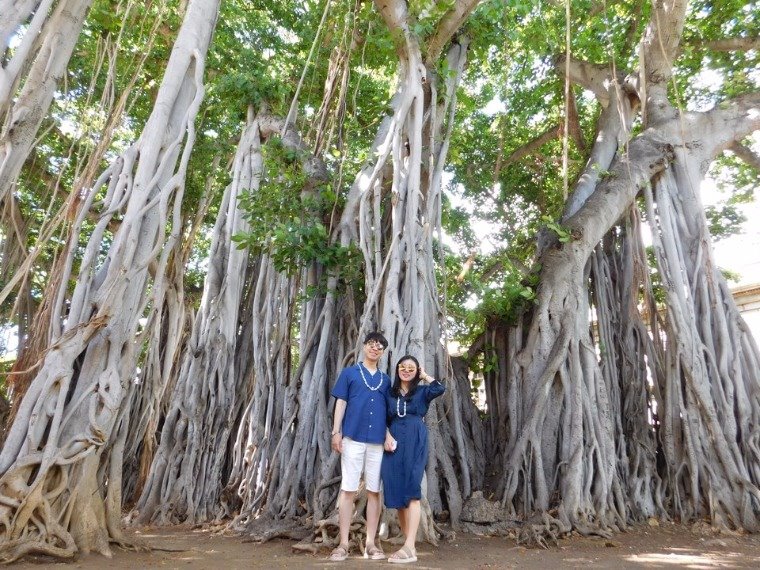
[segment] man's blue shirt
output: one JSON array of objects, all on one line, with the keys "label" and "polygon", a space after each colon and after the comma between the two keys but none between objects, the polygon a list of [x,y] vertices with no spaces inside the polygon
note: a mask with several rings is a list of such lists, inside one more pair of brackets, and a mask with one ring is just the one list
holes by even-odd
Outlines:
[{"label": "man's blue shirt", "polygon": [[[335,398],[345,400],[347,404],[342,426],[342,432],[343,436],[362,443],[381,444],[385,441],[386,429],[386,400],[385,395],[391,384],[390,378],[386,374],[378,370],[373,376],[365,367],[361,372],[359,364],[343,369],[331,393]],[[374,387],[380,385],[377,390],[371,390],[365,383],[360,373],[363,372],[369,386]]]}]

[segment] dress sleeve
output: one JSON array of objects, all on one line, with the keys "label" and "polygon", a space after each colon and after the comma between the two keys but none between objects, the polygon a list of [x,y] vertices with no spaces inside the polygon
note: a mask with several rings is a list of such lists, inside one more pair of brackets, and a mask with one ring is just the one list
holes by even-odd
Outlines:
[{"label": "dress sleeve", "polygon": [[425,397],[428,404],[433,400],[438,397],[442,395],[445,391],[445,387],[439,380],[435,380],[426,386],[425,384]]},{"label": "dress sleeve", "polygon": [[331,395],[336,398],[348,401],[349,383],[349,377],[348,368],[344,368],[341,372],[335,385],[332,390]]}]

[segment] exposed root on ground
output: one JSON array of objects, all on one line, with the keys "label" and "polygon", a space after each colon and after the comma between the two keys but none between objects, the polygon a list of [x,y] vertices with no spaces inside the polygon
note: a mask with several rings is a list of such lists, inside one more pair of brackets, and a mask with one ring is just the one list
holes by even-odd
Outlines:
[{"label": "exposed root on ground", "polygon": [[572,529],[557,518],[550,515],[546,512],[542,512],[541,514],[531,518],[517,533],[517,544],[531,548],[539,548],[548,549],[550,542],[553,546],[557,546],[558,540],[569,533]]}]

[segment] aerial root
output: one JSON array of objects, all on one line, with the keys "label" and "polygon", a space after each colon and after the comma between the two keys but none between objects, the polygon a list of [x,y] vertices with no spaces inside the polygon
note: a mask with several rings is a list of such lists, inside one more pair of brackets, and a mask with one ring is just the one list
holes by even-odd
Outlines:
[{"label": "aerial root", "polygon": [[263,532],[258,532],[243,539],[243,542],[248,542],[263,543],[276,538],[284,538],[294,540],[302,540],[306,536],[310,535],[311,531],[302,523],[286,522],[275,527],[270,528]]},{"label": "aerial root", "polygon": [[557,547],[558,540],[568,533],[570,529],[558,519],[545,512],[539,516],[532,519],[540,518],[540,522],[527,522],[517,533],[517,544],[531,548],[539,548],[548,549],[550,543]]},{"label": "aerial root", "polygon": [[0,549],[0,563],[5,564],[9,564],[29,555],[35,554],[49,556],[61,559],[73,559],[78,550],[73,543],[62,546],[58,546],[49,543],[42,539],[31,541],[24,539],[10,541]]},{"label": "aerial root", "polygon": [[228,530],[232,533],[243,537],[243,542],[248,543],[263,543],[276,538],[285,538],[293,540],[301,540],[310,535],[312,533],[307,520],[300,518],[287,518],[283,520],[279,520],[270,515],[263,515],[246,523],[239,524]]},{"label": "aerial root", "polygon": [[[328,518],[318,521],[314,528],[309,531],[307,536],[303,536],[300,542],[292,546],[293,552],[306,552],[314,554],[318,553],[321,549],[330,549],[336,547],[340,542],[338,516],[337,509],[334,514]],[[366,522],[364,518],[355,514],[353,519],[349,528],[349,546],[357,548],[360,551],[364,551]]]},{"label": "aerial root", "polygon": [[123,536],[116,538],[111,538],[108,543],[126,551],[137,552],[148,552],[161,550],[161,548],[152,547],[141,539],[136,538],[128,539]]},{"label": "aerial root", "polygon": [[19,518],[26,521],[24,529],[13,538],[0,546],[0,563],[10,563],[30,554],[37,554],[59,558],[70,559],[74,557],[78,549],[70,533],[51,516],[50,502],[60,494],[61,486],[45,491],[42,485],[37,485],[32,492],[23,480],[26,470],[20,472],[6,473],[2,481],[2,490],[0,494],[0,528],[4,527],[6,540],[13,535],[13,525],[18,525]]}]

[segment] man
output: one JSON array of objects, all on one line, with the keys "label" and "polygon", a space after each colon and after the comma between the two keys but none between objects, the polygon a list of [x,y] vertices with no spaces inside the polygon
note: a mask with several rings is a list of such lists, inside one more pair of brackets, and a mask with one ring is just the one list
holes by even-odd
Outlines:
[{"label": "man", "polygon": [[376,367],[389,343],[382,334],[373,331],[364,338],[362,363],[343,369],[332,391],[336,400],[331,439],[331,447],[340,454],[342,475],[339,503],[340,544],[331,552],[330,561],[342,561],[347,558],[349,550],[349,532],[355,496],[363,470],[367,493],[367,506],[366,510],[367,532],[365,557],[374,560],[384,559],[385,555],[375,541],[381,508],[379,493],[380,489],[380,470],[384,446],[390,448],[392,439],[386,429],[386,405],[385,394],[391,386],[390,378]]}]

